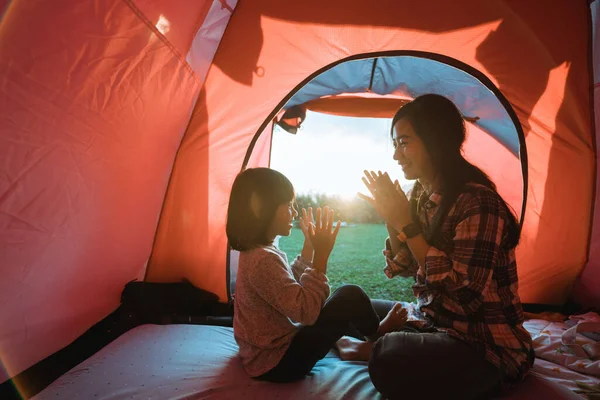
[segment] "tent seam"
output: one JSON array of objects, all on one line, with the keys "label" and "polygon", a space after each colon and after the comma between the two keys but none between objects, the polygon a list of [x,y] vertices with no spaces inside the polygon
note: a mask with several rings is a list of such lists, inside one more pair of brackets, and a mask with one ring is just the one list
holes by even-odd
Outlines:
[{"label": "tent seam", "polygon": [[132,0],[123,0],[129,7],[148,28],[170,49],[172,53],[188,71],[196,81],[203,85],[203,83],[191,66],[187,61],[175,47],[156,27],[145,15],[133,2]]}]

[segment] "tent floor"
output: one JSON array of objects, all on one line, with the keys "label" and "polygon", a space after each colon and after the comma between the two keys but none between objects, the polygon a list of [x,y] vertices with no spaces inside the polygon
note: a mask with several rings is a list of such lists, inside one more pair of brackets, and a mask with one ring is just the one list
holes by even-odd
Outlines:
[{"label": "tent floor", "polygon": [[[19,400],[33,396],[42,390],[68,371],[93,355],[128,331],[144,323],[130,314],[120,306],[119,308],[92,327],[81,336],[69,345],[32,366],[8,381],[0,384],[0,400]],[[228,305],[216,310],[219,317],[193,316],[162,316],[157,318],[169,323],[179,323],[232,326],[232,316],[226,316]]]},{"label": "tent floor", "polygon": [[[370,381],[366,362],[341,362],[335,351],[331,351],[323,360],[319,361],[307,379],[288,384],[276,384],[250,379],[244,370],[237,354],[237,346],[234,340],[232,328],[201,325],[142,325],[127,332],[94,355],[65,374],[35,396],[36,400],[63,398],[106,399],[140,398],[147,399],[172,399],[191,398],[214,399],[237,399],[241,398],[262,399],[279,398],[292,399],[382,399]],[[579,397],[570,391],[532,374],[520,387],[503,399],[578,399]]]},{"label": "tent floor", "polygon": [[[9,400],[26,398],[37,394],[61,376],[99,351],[130,330],[144,323],[120,308],[95,325],[80,337],[68,346],[43,360],[16,376],[11,380],[0,384],[0,398]],[[171,316],[168,322],[177,323],[232,326],[232,317],[227,315],[227,310],[221,309],[215,313],[218,317],[188,316],[175,317]],[[529,312],[554,311],[566,314],[578,309],[576,305],[570,304],[564,307],[525,304],[524,309]]]}]

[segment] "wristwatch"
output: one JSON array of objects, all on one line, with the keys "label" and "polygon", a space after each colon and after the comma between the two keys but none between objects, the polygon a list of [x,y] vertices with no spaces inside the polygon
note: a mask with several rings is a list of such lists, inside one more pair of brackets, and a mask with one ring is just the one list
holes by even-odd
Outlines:
[{"label": "wristwatch", "polygon": [[420,224],[415,222],[412,222],[402,228],[402,232],[407,239],[413,238],[414,237],[421,233],[421,229]]}]

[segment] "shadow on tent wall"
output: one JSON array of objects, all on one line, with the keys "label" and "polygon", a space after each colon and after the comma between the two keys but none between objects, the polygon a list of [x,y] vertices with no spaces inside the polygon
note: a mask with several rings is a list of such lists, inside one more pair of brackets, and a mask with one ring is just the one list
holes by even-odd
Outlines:
[{"label": "shadow on tent wall", "polygon": [[[456,14],[456,18],[441,18],[434,24],[425,25],[417,19],[411,18],[414,13],[430,14],[431,10],[428,5],[415,2],[411,2],[410,6],[413,10],[412,14],[392,13],[365,13],[361,2],[349,2],[342,0],[336,0],[324,2],[317,0],[304,1],[300,7],[282,7],[279,3],[266,0],[256,0],[250,5],[242,3],[236,7],[244,7],[245,31],[244,45],[237,47],[236,52],[240,54],[235,63],[221,63],[219,59],[215,57],[214,64],[230,77],[240,83],[251,86],[253,73],[261,67],[256,64],[263,44],[263,32],[261,28],[261,18],[269,18],[304,23],[335,25],[384,27],[393,27],[400,26],[411,29],[442,33],[475,26],[496,20],[496,16],[492,13],[485,15],[467,12]],[[377,3],[377,9],[393,9],[398,7],[398,2],[394,0],[384,0]],[[237,20],[235,12],[230,23],[235,24]]]},{"label": "shadow on tent wall", "polygon": [[[595,148],[593,124],[593,109],[591,93],[573,93],[570,88],[578,88],[576,82],[581,80],[583,76],[588,76],[593,83],[592,66],[574,62],[571,56],[572,46],[551,46],[548,50],[552,61],[550,69],[534,75],[528,76],[526,80],[520,79],[518,84],[529,83],[526,89],[530,96],[521,99],[522,103],[514,106],[519,108],[525,138],[532,132],[531,117],[534,109],[552,83],[551,76],[553,70],[563,67],[568,68],[561,104],[557,109],[552,138],[552,146],[548,157],[547,174],[543,195],[543,204],[540,208],[541,214],[547,217],[566,214],[567,210],[556,207],[556,202],[550,201],[558,190],[568,190],[570,177],[565,173],[569,166],[558,162],[559,155],[569,144],[562,140],[560,130],[567,128],[574,132],[587,131],[581,124],[591,123],[592,144]],[[483,41],[477,50],[476,58],[482,62],[488,70],[498,81],[498,87],[504,94],[518,83],[513,81],[517,78],[514,74],[507,74],[495,69],[497,63],[485,63],[493,49],[497,48],[495,43],[503,42],[504,33],[509,29],[504,22]],[[543,43],[566,40],[554,32],[570,28],[565,25],[553,31],[542,28],[544,21],[537,18],[537,12],[522,2],[512,2],[511,5],[540,35],[536,38]],[[547,244],[557,240],[550,235],[557,235],[553,230],[538,229],[534,245],[533,254],[544,254],[548,252]],[[560,279],[560,277],[544,275],[544,271],[535,271],[535,276],[528,281],[535,282],[550,279]],[[513,54],[510,58],[518,69],[519,61],[527,58],[527,54]],[[559,10],[555,8],[551,11],[555,14],[545,16],[553,21],[563,21]],[[574,110],[574,102],[577,97],[587,101],[582,101],[583,109]],[[589,113],[590,117],[574,115],[574,111],[584,114]],[[577,6],[589,8],[587,3],[582,1]],[[582,52],[589,53],[591,47],[581,49]],[[589,142],[590,138],[582,137],[581,142]],[[594,174],[595,168],[590,173],[590,185]],[[564,3],[564,7],[573,7],[577,5]],[[584,261],[573,259],[574,264]],[[535,181],[530,181],[530,185],[536,185]],[[565,293],[562,297],[568,298],[569,294]],[[529,154],[533,153],[534,149],[529,149]],[[573,280],[568,287],[573,288]],[[576,59],[585,60],[585,56]],[[551,297],[557,294],[547,294]],[[534,290],[530,286],[527,290]],[[538,293],[542,298],[544,294]]]}]

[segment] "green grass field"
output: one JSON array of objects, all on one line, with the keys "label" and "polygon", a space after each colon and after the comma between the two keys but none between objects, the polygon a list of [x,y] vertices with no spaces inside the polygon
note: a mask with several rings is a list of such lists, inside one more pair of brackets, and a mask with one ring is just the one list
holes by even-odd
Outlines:
[{"label": "green grass field", "polygon": [[[337,238],[335,246],[329,260],[327,274],[333,291],[344,284],[355,284],[361,286],[371,298],[387,299],[399,301],[410,301],[414,300],[411,287],[414,280],[397,277],[389,280],[382,271],[385,265],[385,261],[382,252],[387,232],[384,225],[364,224],[355,224],[341,228]],[[304,239],[302,232],[299,228],[294,228],[289,237],[281,237],[279,241],[279,248],[286,253],[291,262],[301,251]]]}]

